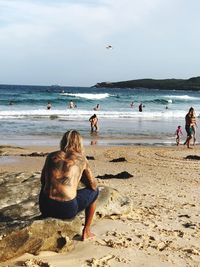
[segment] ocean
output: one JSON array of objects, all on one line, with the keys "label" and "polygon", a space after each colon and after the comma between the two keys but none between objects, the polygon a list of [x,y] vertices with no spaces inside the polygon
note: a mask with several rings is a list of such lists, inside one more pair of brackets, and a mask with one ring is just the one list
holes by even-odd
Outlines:
[{"label": "ocean", "polygon": [[[194,108],[198,117],[199,111],[200,92],[190,91],[171,90],[115,88],[72,87],[56,86],[31,86],[9,85],[0,85],[0,120],[1,124],[0,137],[0,144],[4,145],[8,144],[15,145],[57,145],[63,133],[70,129],[76,129],[83,135],[85,144],[114,145],[134,145],[136,144],[175,145],[175,131],[178,125],[181,125],[184,133],[183,140],[186,137],[184,127],[185,116],[191,106]],[[95,113],[99,117],[99,133],[91,133],[89,119]],[[76,104],[76,108],[70,110],[69,103],[71,101]],[[139,113],[138,108],[141,101],[143,106],[143,111]],[[52,106],[51,110],[47,110],[47,104],[49,101]],[[94,108],[98,103],[101,108],[95,112]],[[198,128],[197,130],[197,144],[198,142]],[[133,107],[130,106],[133,101]]]}]

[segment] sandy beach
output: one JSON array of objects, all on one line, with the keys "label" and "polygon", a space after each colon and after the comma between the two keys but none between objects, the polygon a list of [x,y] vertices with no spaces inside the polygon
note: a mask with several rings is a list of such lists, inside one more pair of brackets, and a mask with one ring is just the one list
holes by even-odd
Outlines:
[{"label": "sandy beach", "polygon": [[[75,248],[70,252],[64,253],[57,253],[49,251],[45,251],[36,256],[28,253],[0,264],[0,266],[49,266],[58,267],[69,266],[73,267],[80,266],[154,266],[178,266],[182,267],[189,266],[200,266],[200,197],[199,193],[200,185],[200,149],[199,145],[190,150],[183,146],[162,147],[148,146],[117,146],[113,147],[103,146],[86,146],[85,151],[86,155],[95,158],[89,161],[91,168],[95,177],[99,176],[98,181],[99,186],[104,185],[117,189],[123,195],[127,196],[132,201],[132,209],[128,214],[114,215],[106,218],[95,220],[92,229],[96,236],[93,240],[82,242],[74,239]],[[0,169],[1,177],[22,173],[29,177],[35,173],[39,175],[45,160],[45,156],[30,156],[32,152],[44,153],[56,150],[56,147],[1,147]],[[111,175],[116,175],[126,171],[134,177],[126,179],[120,177],[111,179]],[[112,159],[124,158],[123,162],[111,162]],[[20,202],[20,195],[12,197],[16,198],[16,202]]]}]

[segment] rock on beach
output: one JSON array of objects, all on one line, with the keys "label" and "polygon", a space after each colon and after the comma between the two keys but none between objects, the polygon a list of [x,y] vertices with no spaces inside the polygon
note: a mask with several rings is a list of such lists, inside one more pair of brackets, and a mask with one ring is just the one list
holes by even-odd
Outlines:
[{"label": "rock on beach", "polygon": [[[12,258],[19,256],[25,253],[29,253],[37,255],[40,251],[49,250],[47,251],[64,252],[69,251],[73,249],[73,238],[77,235],[81,234],[82,227],[84,220],[84,212],[82,212],[72,220],[61,220],[52,218],[42,219],[39,217],[38,196],[40,188],[40,173],[38,172],[28,176],[24,173],[1,174],[1,189],[7,193],[2,195],[0,210],[1,231],[0,250],[0,263]],[[110,217],[117,214],[119,216],[130,211],[131,207],[131,203],[127,197],[121,196],[117,190],[106,186],[99,186],[100,194],[98,200],[95,220],[105,217]]]}]

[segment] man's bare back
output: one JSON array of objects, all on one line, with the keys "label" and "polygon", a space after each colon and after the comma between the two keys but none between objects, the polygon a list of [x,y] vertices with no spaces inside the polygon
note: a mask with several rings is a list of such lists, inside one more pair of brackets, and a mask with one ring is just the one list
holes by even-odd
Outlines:
[{"label": "man's bare back", "polygon": [[74,199],[76,195],[78,184],[82,176],[87,176],[92,189],[93,187],[93,179],[86,157],[76,152],[68,152],[66,153],[62,151],[56,151],[49,154],[44,167],[43,172],[42,179],[45,179],[45,183],[44,192],[50,197],[48,198],[54,199],[60,201],[68,201]]},{"label": "man's bare back", "polygon": [[[81,135],[75,130],[65,132],[60,142],[60,150],[50,153],[47,157],[41,175],[41,188],[39,196],[39,206],[42,216],[47,217],[52,217],[62,219],[70,219],[75,217],[81,211],[85,210],[85,223],[82,234],[82,241],[93,236],[90,228],[96,207],[96,202],[99,192],[96,180],[92,174],[87,160],[84,154]],[[86,187],[78,189],[78,184],[81,179],[85,184]]]}]

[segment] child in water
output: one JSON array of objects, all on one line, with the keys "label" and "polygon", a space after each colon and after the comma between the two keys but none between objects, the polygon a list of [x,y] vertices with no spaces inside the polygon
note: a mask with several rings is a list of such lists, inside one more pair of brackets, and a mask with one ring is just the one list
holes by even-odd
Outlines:
[{"label": "child in water", "polygon": [[180,143],[180,139],[181,135],[183,135],[182,131],[181,126],[178,126],[175,133],[176,135],[176,141],[177,147]]}]

